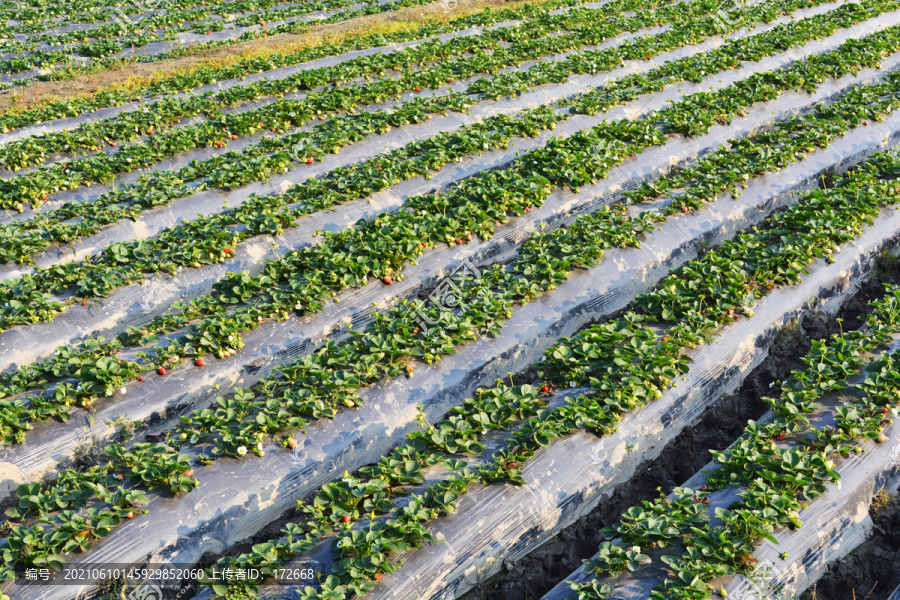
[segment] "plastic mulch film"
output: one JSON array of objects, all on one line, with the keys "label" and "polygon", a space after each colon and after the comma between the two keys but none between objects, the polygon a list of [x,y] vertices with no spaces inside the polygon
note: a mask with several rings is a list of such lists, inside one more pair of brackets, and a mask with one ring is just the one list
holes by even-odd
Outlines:
[{"label": "plastic mulch film", "polygon": [[[122,525],[86,556],[71,562],[138,562],[149,557],[157,562],[194,563],[206,552],[216,552],[254,534],[302,498],[343,472],[377,460],[415,427],[416,405],[422,405],[429,420],[437,419],[476,388],[527,366],[560,336],[571,335],[587,323],[624,308],[638,294],[657,282],[668,270],[696,256],[700,239],[715,241],[732,237],[735,232],[760,221],[768,213],[824,170],[850,156],[869,153],[880,147],[884,138],[900,138],[899,113],[878,126],[856,131],[851,142],[847,137],[780,172],[777,182],[753,181],[739,200],[719,199],[697,214],[680,215],[662,224],[662,231],[647,235],[639,250],[610,250],[600,266],[575,275],[557,289],[516,311],[495,339],[480,338],[435,365],[418,370],[416,377],[381,382],[360,392],[364,402],[358,409],[340,412],[334,420],[312,423],[293,454],[270,443],[263,458],[242,461],[220,460],[205,469],[198,488],[178,501],[152,496],[147,517]],[[781,323],[796,317],[812,297],[835,305],[863,275],[863,266],[898,235],[900,212],[892,211],[836,256],[835,265],[814,267],[804,283],[792,289],[774,291],[755,308],[756,317],[735,322],[715,343],[696,350],[689,381],[642,411],[639,424],[625,419],[617,440],[637,439],[634,427],[655,424],[640,438],[655,439],[654,444],[599,469],[594,464],[557,458],[549,465],[541,461],[529,466],[525,478],[533,483],[515,497],[544,511],[591,481],[611,482],[627,477],[636,464],[650,457],[719,394],[732,388],[756,362],[756,345],[764,345]],[[534,509],[523,509],[520,517],[507,515],[503,527],[486,527],[473,543],[483,551],[445,562],[446,572],[429,572],[429,577],[404,577],[405,582],[431,582],[428,591],[385,586],[372,592],[400,597],[423,597],[464,586],[464,571],[488,553],[524,552],[542,536],[530,532],[524,542],[512,538],[533,528]],[[116,412],[134,417],[141,404],[153,404],[153,398],[179,398],[185,385],[202,378],[207,386],[213,379],[213,371],[184,369],[159,380],[153,395],[139,391]],[[470,551],[464,527],[449,518],[436,526],[452,542],[409,557],[404,573],[413,574],[421,559],[434,566],[433,552]],[[26,445],[11,449],[7,471],[25,465],[26,455],[52,454],[47,437],[36,428]],[[479,513],[474,522],[471,510],[490,511],[489,494],[513,494],[499,487],[468,493],[459,513],[470,524],[491,515]],[[575,516],[600,497],[603,483],[565,504],[565,513],[540,521],[548,523]],[[556,445],[567,453],[580,443],[588,448],[597,440],[583,433]],[[249,340],[245,351],[256,352],[273,339],[264,331]],[[61,440],[76,428],[55,424],[54,437]],[[500,544],[488,544],[491,535],[499,536]],[[544,206],[556,206],[563,198],[554,198]],[[428,261],[420,262],[422,273],[428,272]],[[415,271],[403,283],[423,276]],[[272,348],[287,347],[283,337]],[[552,479],[538,475],[549,469]]]}]

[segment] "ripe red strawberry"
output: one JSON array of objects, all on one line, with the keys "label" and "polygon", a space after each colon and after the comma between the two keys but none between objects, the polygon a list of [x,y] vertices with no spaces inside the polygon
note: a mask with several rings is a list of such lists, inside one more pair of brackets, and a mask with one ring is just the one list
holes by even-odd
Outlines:
[{"label": "ripe red strawberry", "polygon": [[232,140],[237,140],[238,138],[238,136],[236,135],[232,135]]},{"label": "ripe red strawberry", "polygon": [[139,381],[142,382],[144,381],[144,379],[141,375],[141,377],[139,377]]},{"label": "ripe red strawberry", "polygon": [[685,206],[681,208],[682,213],[686,213],[688,212],[688,208]]},{"label": "ripe red strawberry", "polygon": [[420,92],[420,88],[419,87],[415,87],[417,88],[414,88],[416,92]]},{"label": "ripe red strawberry", "polygon": [[377,573],[375,576],[376,581],[377,580],[381,580],[383,576],[381,573]]},{"label": "ripe red strawberry", "polygon": [[461,238],[457,240],[457,244],[460,245],[464,242],[462,240]]},{"label": "ripe red strawberry", "polygon": [[392,277],[388,276],[387,276],[383,278],[383,282],[388,285],[392,285],[393,282]]},{"label": "ripe red strawberry", "polygon": [[867,120],[866,122],[865,120],[863,123],[864,126],[867,126],[868,124]]},{"label": "ripe red strawberry", "polygon": [[341,518],[341,522],[344,523],[348,523],[351,521],[351,517],[349,516],[342,516]]},{"label": "ripe red strawberry", "polygon": [[888,410],[885,406],[882,410],[882,414],[885,414],[889,411]]},{"label": "ripe red strawberry", "polygon": [[313,162],[314,162],[312,158],[308,158],[306,162],[308,163],[306,164],[313,164]]},{"label": "ripe red strawberry", "polygon": [[188,477],[192,477],[194,473],[193,469],[191,467],[184,472],[184,475]]},{"label": "ripe red strawberry", "polygon": [[166,375],[166,370],[164,367],[160,367],[158,370],[159,375]]},{"label": "ripe red strawberry", "polygon": [[197,358],[196,365],[197,367],[201,367],[205,366],[205,362],[203,358],[199,358],[198,360]]},{"label": "ripe red strawberry", "polygon": [[415,369],[414,369],[413,365],[407,365],[406,370],[409,374],[413,373]]},{"label": "ripe red strawberry", "polygon": [[525,207],[524,212],[530,212],[530,207]]},{"label": "ripe red strawberry", "polygon": [[778,438],[779,441],[784,441],[784,435],[779,435]]},{"label": "ripe red strawberry", "polygon": [[467,242],[472,242],[473,240],[473,236],[470,234],[468,234],[466,238]]},{"label": "ripe red strawberry", "polygon": [[43,195],[42,197],[42,201],[46,202],[48,200],[48,196],[47,195]]},{"label": "ripe red strawberry", "polygon": [[727,312],[729,316],[733,316],[734,314],[734,310],[729,308]]},{"label": "ripe red strawberry", "polygon": [[232,248],[228,247],[227,247],[222,250],[227,254],[231,254],[232,252]]},{"label": "ripe red strawberry", "polygon": [[115,477],[116,479],[120,481],[124,480],[124,475],[122,474],[117,474]]},{"label": "ripe red strawberry", "polygon": [[84,401],[83,405],[85,408],[89,408],[92,404],[92,400],[89,399]]},{"label": "ripe red strawberry", "polygon": [[542,386],[541,391],[544,393],[546,393],[550,391],[550,386],[545,384],[545,385]]},{"label": "ripe red strawberry", "polygon": [[86,306],[87,305],[87,301],[85,300],[82,301],[82,306]]},{"label": "ripe red strawberry", "polygon": [[454,79],[453,78],[449,78],[448,81],[448,83],[453,83]]},{"label": "ripe red strawberry", "polygon": [[154,133],[155,133],[153,129],[149,129],[151,130],[148,130],[148,135],[154,135]]},{"label": "ripe red strawberry", "polygon": [[129,520],[134,518],[134,513],[130,511],[126,514],[126,518],[129,519]]},{"label": "ripe red strawberry", "polygon": [[421,246],[424,247],[428,246],[427,245],[426,242],[421,242]]}]

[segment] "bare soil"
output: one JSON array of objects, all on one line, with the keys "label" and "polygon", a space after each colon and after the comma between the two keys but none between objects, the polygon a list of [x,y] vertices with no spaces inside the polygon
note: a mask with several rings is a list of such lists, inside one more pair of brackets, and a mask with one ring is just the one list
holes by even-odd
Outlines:
[{"label": "bare soil", "polygon": [[[786,379],[791,370],[803,366],[799,359],[808,352],[811,340],[824,338],[841,330],[855,329],[863,325],[858,317],[866,315],[868,302],[884,294],[880,281],[900,283],[900,269],[895,261],[880,263],[874,278],[862,284],[860,290],[844,304],[838,315],[811,314],[801,322],[785,329],[773,344],[765,361],[751,372],[737,392],[721,399],[704,412],[696,424],[684,431],[666,447],[658,458],[642,465],[630,481],[620,486],[585,517],[562,531],[537,550],[515,563],[506,563],[500,573],[469,591],[460,600],[531,600],[539,598],[570,574],[595,553],[602,538],[600,531],[618,520],[623,512],[643,500],[652,500],[682,484],[711,461],[710,450],[724,450],[742,433],[749,419],[758,419],[769,407],[760,399],[768,393],[770,382]],[[883,596],[871,596],[868,600],[883,600],[900,582],[900,500],[882,512],[878,522],[885,533],[874,544],[871,554],[849,565],[847,574],[842,572],[834,577],[832,584],[820,584],[819,595],[803,600],[854,600],[844,583],[857,581],[863,584],[881,579],[878,587],[887,593]],[[856,599],[863,600],[867,595],[857,592]]]},{"label": "bare soil", "polygon": [[831,564],[822,578],[802,596],[800,600],[886,600],[900,584],[900,498],[895,494],[882,493],[870,510],[874,525],[870,538],[845,558]]}]

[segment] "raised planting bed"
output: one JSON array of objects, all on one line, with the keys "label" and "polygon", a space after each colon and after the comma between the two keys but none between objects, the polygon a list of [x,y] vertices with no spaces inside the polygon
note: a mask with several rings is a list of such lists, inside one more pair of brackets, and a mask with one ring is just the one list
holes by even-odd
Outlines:
[{"label": "raised planting bed", "polygon": [[[524,487],[466,485],[471,490],[449,509],[456,514],[448,519],[438,519],[429,530],[429,536],[446,537],[449,543],[409,554],[406,563],[392,576],[397,564],[384,566],[381,562],[368,563],[367,552],[360,553],[357,540],[341,537],[338,549],[345,541],[351,544],[350,549],[339,551],[344,560],[331,566],[331,572],[338,581],[358,577],[353,569],[374,570],[388,575],[371,593],[377,595],[453,596],[472,585],[471,576],[476,569],[478,580],[489,576],[504,559],[512,559],[539,544],[544,538],[544,529],[552,529],[561,521],[565,525],[572,513],[581,514],[582,502],[597,500],[593,486],[602,488],[612,475],[614,482],[621,469],[632,469],[660,451],[673,436],[669,430],[679,431],[680,418],[687,418],[686,426],[703,410],[692,412],[697,406],[712,402],[719,392],[735,387],[747,363],[753,365],[771,337],[790,321],[791,312],[818,300],[821,309],[827,312],[840,303],[842,284],[821,285],[827,300],[816,295],[811,286],[823,284],[822,278],[839,277],[848,286],[847,277],[859,272],[859,259],[865,255],[872,257],[882,249],[879,241],[874,248],[867,239],[868,230],[849,248],[844,247],[828,258],[833,265],[815,264],[805,282],[763,296],[759,303],[742,309],[750,318],[725,327],[720,338],[692,353],[694,363],[679,383],[688,382],[688,391],[679,393],[673,389],[657,395],[659,399],[649,404],[633,399],[626,400],[644,408],[630,413],[611,398],[608,408],[623,411],[621,422],[611,416],[593,417],[593,426],[606,434],[600,442],[578,431],[580,424],[555,426],[571,428],[563,434],[553,432],[553,424],[543,434],[537,423],[554,423],[552,415],[530,420],[522,432],[524,441],[534,437],[526,447],[538,450],[531,461],[533,452],[510,450],[505,461],[530,459],[523,469],[517,462],[508,478],[518,480],[520,467],[528,484]],[[548,352],[546,361],[535,366],[538,376],[564,384],[567,377],[583,378],[587,376],[573,355],[573,366],[551,367],[555,362],[567,365],[561,349]],[[867,168],[839,181],[837,198],[855,196],[858,185],[866,185],[873,173]],[[261,545],[253,548],[258,554],[243,554],[236,565],[277,566],[279,561],[265,558],[266,552],[281,552],[276,543],[275,547]],[[683,322],[669,329],[662,339],[664,350],[667,337],[673,336],[677,346],[692,326]],[[875,162],[881,177],[891,176],[894,161],[880,156]],[[885,312],[882,308],[882,317],[892,319],[890,331],[897,331],[899,305]],[[888,221],[897,218],[893,212],[875,220],[875,229],[891,230]],[[592,383],[596,394],[614,396],[616,388]],[[662,290],[643,297],[638,306],[654,307],[652,297],[660,297]],[[557,367],[571,373],[561,379],[552,373]],[[716,309],[705,309],[719,323],[723,322]],[[586,456],[585,462],[572,464],[571,456]],[[573,340],[563,345],[574,350],[582,346]],[[716,259],[712,252],[700,261],[710,264]],[[787,212],[800,214],[805,208],[796,206]],[[818,191],[806,195],[808,199],[822,198]],[[900,303],[900,297],[891,297],[889,307]],[[559,435],[571,436],[555,443],[550,440]],[[817,359],[812,365],[820,372],[822,366]],[[296,536],[304,532],[302,524],[292,535]],[[853,368],[845,360],[841,369]],[[894,185],[882,179],[881,187]],[[697,272],[698,266],[680,273]],[[820,377],[831,377],[829,371]],[[877,330],[872,335],[885,335]]]},{"label": "raised planting bed", "polygon": [[[545,5],[475,15],[380,37],[355,38],[162,79],[141,89],[118,88],[0,118],[0,127],[31,128],[63,116],[43,134],[22,130],[4,148],[0,204],[23,211],[0,224],[0,433],[0,599],[129,596],[121,581],[95,593],[96,577],[71,586],[26,585],[25,570],[118,563],[262,569],[315,565],[318,579],[273,587],[271,579],[190,583],[175,596],[243,600],[269,595],[315,599],[460,597],[508,563],[534,551],[638,475],[766,357],[778,331],[797,318],[854,306],[870,267],[888,268],[900,241],[900,0],[762,0],[745,5],[689,0],[667,4],[616,0],[582,11],[575,0],[555,0]],[[586,580],[578,594],[607,600],[631,586],[655,597],[706,600],[720,589],[736,598],[766,535],[792,540],[783,580],[795,591],[863,539],[872,522],[827,484],[845,474],[845,491],[869,480],[851,477],[857,457],[808,473],[807,506],[761,486],[753,472],[794,491],[796,479],[779,479],[794,459],[772,462],[773,448],[794,448],[830,418],[837,428],[818,432],[845,454],[862,434],[882,444],[889,440],[891,397],[895,354],[884,350],[886,332],[900,334],[900,290],[889,289],[867,331],[843,334],[877,359],[881,379],[858,386],[851,373],[866,362],[845,348],[826,367],[857,386],[834,397],[816,356],[836,350],[813,342],[814,377],[797,372],[771,404],[775,414],[717,459],[722,469],[705,474],[711,488],[669,497],[673,528],[639,539],[621,523],[612,530],[631,550],[605,545],[590,567],[605,580]],[[90,13],[97,0],[69,0],[73,27],[45,35],[42,14],[3,22],[8,7],[0,1],[0,50],[6,60],[28,57],[52,63],[52,44],[67,52],[81,29],[98,33],[97,49],[123,41]],[[262,34],[303,30],[303,15],[335,10],[350,18],[362,14],[347,0],[301,6],[264,1],[245,16],[283,22]],[[193,25],[184,0],[174,0],[168,12],[145,17],[176,19],[134,47],[140,53],[185,32],[226,43],[227,31],[195,30],[215,7],[198,4]],[[745,485],[772,504],[762,516],[714,511],[712,525],[699,513],[735,499]],[[799,557],[815,541],[799,523],[801,512],[835,538]],[[711,526],[725,526],[735,552],[723,547]],[[610,560],[624,553],[636,570],[621,573]],[[362,12],[394,11],[400,4],[372,2]],[[698,558],[696,539],[721,550]],[[153,97],[141,110],[118,110],[126,103]],[[393,41],[408,45],[395,53],[377,51]],[[751,437],[762,454],[740,453]],[[87,124],[91,112],[107,110],[107,118]]]},{"label": "raised planting bed", "polygon": [[[191,407],[205,404],[212,397],[238,386],[251,386],[275,368],[313,349],[326,335],[338,340],[346,333],[340,331],[348,322],[361,329],[371,318],[371,301],[383,306],[393,298],[409,297],[433,284],[468,258],[479,265],[507,261],[518,246],[543,222],[555,227],[573,220],[573,215],[589,211],[620,198],[622,188],[633,188],[636,182],[666,172],[674,156],[686,160],[732,135],[734,131],[722,126],[724,132],[693,140],[672,139],[663,148],[646,150],[640,162],[614,169],[606,181],[583,187],[578,194],[562,190],[552,193],[548,202],[498,231],[491,242],[476,242],[454,252],[430,252],[419,259],[417,266],[409,268],[404,279],[387,288],[379,282],[341,295],[341,303],[327,306],[316,316],[268,324],[245,338],[245,348],[234,358],[212,362],[205,370],[179,369],[163,377],[150,374],[144,383],[129,385],[128,393],[95,411],[93,433],[102,439],[114,434],[115,428],[104,424],[117,416],[158,424],[156,431]],[[896,116],[877,126],[861,128],[853,138],[842,140],[783,171],[781,178],[765,177],[752,183],[739,202],[724,197],[713,205],[713,212],[684,215],[661,226],[662,231],[648,235],[640,251],[625,250],[623,255],[597,267],[598,277],[609,281],[599,292],[610,313],[627,305],[638,292],[653,284],[669,267],[689,259],[700,241],[704,244],[731,237],[737,231],[757,222],[769,211],[791,200],[791,194],[814,185],[824,170],[840,164],[839,171],[857,163],[882,145],[885,136],[893,136],[899,122]],[[50,472],[83,442],[86,412],[64,425],[52,422],[39,424],[29,434],[25,444],[10,448],[6,460],[20,475],[9,478],[6,489]],[[751,112],[743,126],[748,130],[757,129],[763,115],[772,114],[766,104]],[[800,111],[812,99],[798,94],[782,108],[786,113]],[[160,312],[172,296],[150,299],[162,304]],[[140,296],[130,301],[133,307],[149,300]],[[860,78],[873,76],[861,71]],[[831,87],[822,92],[830,97]]]},{"label": "raised planting bed", "polygon": [[[833,457],[838,464],[833,467],[835,485],[829,485],[826,479],[816,493],[824,497],[812,499],[794,514],[795,523],[789,528],[776,529],[771,540],[763,542],[740,560],[739,575],[707,580],[720,597],[739,597],[750,594],[760,597],[798,597],[821,577],[828,563],[841,559],[865,540],[874,526],[868,510],[876,494],[883,490],[893,491],[900,483],[900,462],[896,461],[900,439],[888,404],[888,420],[881,424],[881,408],[875,409],[879,416],[876,422],[884,431],[881,437],[871,434],[872,439],[856,440],[861,453],[847,453],[847,458]],[[703,491],[707,485],[714,490],[704,497],[711,527],[723,525],[720,509],[729,509],[742,498],[735,493],[747,489],[739,477],[723,475],[722,461],[715,460],[667,498],[672,502],[686,490]],[[641,549],[653,559],[632,571],[596,584],[584,597],[592,597],[602,584],[609,585],[608,594],[625,594],[635,598],[648,598],[664,578],[672,578],[660,560],[662,555],[682,552],[676,541],[675,548]],[[854,373],[846,382],[851,386],[849,392],[830,392],[815,400],[819,410],[809,416],[810,428],[844,429],[848,413],[840,413],[841,409],[850,409],[864,392],[852,392],[863,383],[864,377]],[[593,569],[590,562],[545,595],[543,600],[559,600],[578,597],[569,582],[582,585],[591,580]],[[805,451],[796,445],[796,439],[813,439],[798,427],[796,431],[777,434],[773,446],[777,451]],[[894,333],[892,343],[854,365],[859,366],[874,362],[866,371],[879,370],[883,357],[894,356],[900,345],[900,336]],[[757,431],[751,421],[745,435],[726,451],[726,455],[735,455]],[[758,421],[760,427],[780,431],[772,424],[779,422],[775,412],[770,411]],[[830,354],[817,351],[810,367],[815,367]],[[835,336],[826,343],[839,349],[844,343]],[[604,558],[598,553],[592,561],[603,562]],[[884,384],[873,380],[871,385],[880,387]],[[730,481],[738,481],[738,486],[730,485]]]}]

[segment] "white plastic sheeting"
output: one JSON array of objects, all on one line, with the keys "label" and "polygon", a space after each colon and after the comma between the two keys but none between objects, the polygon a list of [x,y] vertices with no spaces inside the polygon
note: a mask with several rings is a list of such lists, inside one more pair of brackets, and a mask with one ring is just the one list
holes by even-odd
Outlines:
[{"label": "white plastic sheeting", "polygon": [[[876,493],[882,490],[894,491],[900,483],[900,462],[897,454],[900,447],[900,427],[891,426],[886,431],[890,439],[880,444],[870,442],[864,445],[865,452],[841,461],[835,470],[841,474],[841,488],[829,484],[826,495],[812,501],[807,508],[798,513],[803,526],[797,531],[781,530],[774,533],[777,546],[765,541],[753,553],[758,565],[771,564],[773,568],[764,579],[757,577],[753,584],[744,576],[721,578],[713,583],[715,588],[723,587],[730,597],[742,598],[742,594],[752,592],[764,597],[774,596],[777,589],[787,598],[797,597],[823,575],[829,563],[839,560],[851,552],[870,535],[873,525],[869,508]],[[650,590],[666,576],[658,562],[631,573],[626,573],[610,581],[618,594],[628,593],[635,600],[649,599]],[[561,600],[575,598],[568,582],[583,582],[590,578],[583,568],[579,568],[545,595],[541,600]],[[838,394],[831,393],[822,398],[822,408],[811,420],[813,427],[834,426],[834,409],[841,404]],[[735,488],[729,488],[709,495],[709,515],[718,507],[726,508],[738,499]],[[720,467],[712,461],[683,485],[695,490],[706,482],[706,474]],[[900,335],[894,335],[894,342],[884,352],[900,349]],[[678,549],[668,549],[654,552],[658,555],[678,553]],[[769,421],[774,415],[770,410],[759,421]],[[856,384],[863,379],[859,376],[850,381]],[[780,557],[782,552],[787,553],[787,560]]]},{"label": "white plastic sheeting", "polygon": [[[556,227],[580,214],[617,199],[622,189],[632,189],[638,182],[661,176],[674,164],[682,164],[737,135],[757,128],[775,111],[778,116],[804,111],[816,100],[804,94],[788,94],[774,102],[761,104],[732,126],[717,126],[706,136],[690,139],[673,138],[666,146],[648,150],[640,158],[612,170],[608,179],[582,189],[579,194],[557,190],[542,207],[498,229],[494,239],[451,250],[436,249],[405,270],[405,278],[388,289],[379,282],[341,294],[341,303],[330,305],[318,314],[279,323],[269,323],[245,336],[246,347],[235,357],[213,362],[201,371],[189,368],[178,369],[161,379],[151,375],[146,382],[130,384],[126,397],[105,400],[96,417],[95,434],[105,439],[113,431],[101,423],[120,415],[153,423],[170,421],[181,411],[204,403],[217,393],[212,386],[217,383],[222,394],[236,386],[252,385],[275,367],[309,351],[326,337],[341,339],[343,326],[352,322],[358,329],[370,320],[373,301],[381,306],[399,297],[411,297],[468,258],[478,262],[507,260],[522,241],[543,223]],[[118,293],[106,304],[72,308],[51,323],[0,333],[0,347],[9,358],[6,367],[26,363],[60,345],[77,341],[82,335],[96,335],[135,326],[162,312],[182,294],[197,293],[197,288],[208,289],[229,267],[223,264],[202,270],[208,278],[192,282],[193,288],[184,286],[180,277],[128,288],[128,294]],[[756,198],[746,192],[735,209],[765,202],[770,196],[779,196],[778,204],[788,201],[787,194],[810,184],[829,164],[858,162],[880,145],[883,132],[875,126],[834,144],[830,149],[777,174],[755,180]],[[7,458],[16,474],[9,477],[6,486],[36,479],[70,455],[81,441],[86,414],[76,408],[75,417],[67,424],[52,422],[38,423],[24,444],[11,448]],[[699,224],[688,230],[680,229],[681,218],[666,225],[674,243],[688,243],[721,224],[722,214],[701,212],[695,217]],[[402,201],[396,190],[386,190],[374,196],[371,205],[361,202],[352,205],[354,212],[344,212],[347,224]],[[244,265],[268,251],[265,245],[239,246],[237,262]],[[303,223],[305,235],[311,236],[314,228],[328,226],[327,212]],[[724,235],[755,222],[764,213],[752,214],[727,225]],[[647,258],[634,256],[627,264],[611,266],[615,270],[633,268]],[[630,299],[635,292],[629,286],[609,292]],[[900,127],[900,115],[886,121],[887,132]],[[873,78],[875,71],[857,74],[860,79]],[[91,330],[78,325],[89,322]],[[824,95],[837,93],[829,89]]]},{"label": "white plastic sheeting", "polygon": [[[8,369],[51,354],[57,346],[74,343],[85,337],[101,335],[108,337],[163,313],[173,301],[207,293],[226,272],[259,272],[266,258],[318,241],[313,235],[316,230],[337,231],[364,217],[371,217],[380,212],[398,210],[405,198],[438,189],[484,169],[501,166],[520,152],[542,145],[552,136],[566,136],[610,118],[635,118],[675,101],[684,94],[719,89],[746,77],[755,69],[774,69],[832,48],[860,33],[856,28],[724,74],[718,74],[698,84],[686,84],[681,91],[674,87],[596,116],[576,116],[536,138],[515,140],[508,150],[494,151],[450,165],[430,179],[416,178],[375,194],[370,199],[348,203],[331,212],[322,212],[302,219],[299,226],[291,229],[277,239],[275,248],[267,235],[239,243],[235,259],[198,269],[186,269],[173,278],[166,275],[150,277],[145,285],[130,285],[87,307],[73,306],[51,322],[0,332],[0,347],[6,360],[0,361],[0,369]],[[830,98],[850,85],[871,80],[879,74],[900,64],[900,56],[885,59],[881,71],[867,70],[836,83],[824,85],[816,95],[793,92],[757,107],[728,127],[715,127],[710,134],[689,140],[673,140],[663,148],[649,149],[639,159],[616,169],[632,171],[633,176],[622,184],[632,188],[642,180],[662,174],[670,165],[686,163],[729,140],[751,134],[772,120],[806,111],[816,101]],[[414,126],[400,128],[376,139],[357,144],[320,164],[307,168],[314,175],[377,153],[378,145],[398,147],[437,128],[451,129],[500,112],[512,112],[572,93],[586,84],[584,80],[575,80],[549,91],[540,89],[512,100],[479,105],[466,116],[455,113]],[[230,207],[239,204],[251,193],[266,193],[289,185],[287,178],[276,178],[269,184],[254,184],[232,192],[209,191],[149,212],[136,222],[124,221],[83,242],[80,253],[94,252],[115,241],[150,235],[193,214],[219,210],[226,201]],[[879,25],[863,24],[859,27],[883,27],[900,19],[900,13],[891,13]],[[255,361],[245,350],[240,356]],[[11,268],[5,275],[16,274]]]},{"label": "white plastic sheeting", "polygon": [[[364,406],[308,427],[295,454],[270,445],[264,458],[241,461],[221,460],[199,471],[200,486],[182,499],[151,498],[149,516],[124,524],[86,555],[71,563],[159,559],[174,563],[194,563],[206,552],[216,553],[254,534],[303,497],[343,472],[377,460],[415,427],[416,405],[424,405],[428,420],[436,420],[477,387],[531,364],[560,336],[573,334],[585,324],[623,308],[670,269],[696,256],[699,239],[716,242],[758,221],[788,198],[790,192],[831,166],[857,160],[900,130],[900,114],[877,126],[865,128],[772,177],[753,182],[738,201],[719,199],[702,212],[676,216],[662,226],[662,231],[648,235],[640,249],[610,251],[601,266],[573,276],[557,290],[516,311],[495,340],[480,339],[431,367],[420,366],[414,377],[382,382],[362,391]],[[436,523],[436,530],[452,542],[411,554],[400,577],[387,576],[373,593],[398,597],[427,597],[436,593],[465,591],[465,573],[487,557],[519,557],[590,509],[613,485],[628,478],[636,465],[652,457],[717,395],[734,387],[759,360],[760,351],[781,324],[797,316],[811,298],[820,298],[825,306],[837,306],[862,275],[863,266],[886,244],[893,242],[900,226],[900,211],[880,218],[858,241],[841,250],[833,266],[816,265],[802,286],[775,291],[755,308],[757,316],[733,323],[718,341],[693,352],[694,364],[687,382],[635,415],[625,418],[618,434],[609,437],[609,464],[599,468],[589,461],[572,461],[572,456],[588,456],[597,439],[583,432],[557,442],[527,465],[525,475],[531,483],[520,491],[505,485],[476,490],[466,495],[456,516]],[[178,370],[160,380],[159,397],[176,398],[178,385],[201,378],[211,383],[209,366],[199,376],[196,369]],[[517,505],[500,523],[489,520],[506,501]],[[634,452],[625,452],[625,440],[646,439]],[[47,590],[40,598],[55,598],[74,590]],[[33,442],[25,442],[32,461],[49,451],[34,452]],[[477,541],[468,538],[473,523],[479,523]],[[450,546],[463,554],[450,557]],[[533,515],[547,515],[535,525]],[[13,464],[25,458],[20,451]],[[558,498],[569,499],[558,507]]]},{"label": "white plastic sheeting", "polygon": [[[796,287],[774,291],[755,307],[756,316],[730,325],[716,341],[689,353],[694,362],[685,380],[649,406],[624,418],[617,431],[601,440],[583,431],[551,444],[526,465],[522,475],[530,483],[522,488],[507,485],[473,489],[462,498],[456,513],[431,527],[436,536],[448,542],[400,555],[407,561],[397,574],[386,575],[369,597],[373,600],[385,598],[455,598],[471,588],[476,569],[483,579],[498,571],[504,561],[515,561],[590,511],[618,485],[627,481],[644,461],[654,459],[670,441],[722,394],[735,390],[747,374],[764,359],[770,342],[780,329],[811,307],[833,313],[855,288],[878,253],[900,240],[900,211],[887,212],[854,243],[840,252],[833,267],[818,260],[806,281]],[[814,505],[800,517],[806,523],[799,533],[816,539],[823,531],[817,517],[831,511],[816,510]],[[773,558],[790,545],[797,562],[805,559],[791,533],[782,535],[784,549],[770,552]],[[876,450],[887,459],[893,444],[884,444]],[[845,476],[861,461],[847,461]],[[900,476],[900,465],[894,465],[893,477]],[[595,460],[599,446],[604,460]],[[900,431],[894,431],[894,439],[900,442]],[[829,490],[829,501],[838,501]],[[871,473],[866,467],[860,474]]]},{"label": "white plastic sheeting", "polygon": [[[486,27],[477,27],[411,42],[384,47],[373,48],[320,59],[249,76],[245,79],[234,79],[208,85],[189,92],[174,94],[170,97],[180,97],[207,91],[214,91],[248,83],[261,79],[284,79],[301,70],[337,64],[358,56],[379,53],[386,53],[416,45],[431,39],[448,39],[465,35],[476,35],[484,31],[506,26],[519,26],[521,21],[510,21]],[[750,29],[733,32],[723,37],[716,36],[696,45],[661,54],[647,61],[629,61],[611,73],[618,73],[617,77],[634,72],[643,72],[670,59],[702,52],[720,46],[725,40],[741,38],[769,30],[779,24],[834,10],[847,1],[839,0],[833,4],[823,4],[807,9],[803,9]],[[133,102],[126,105],[101,109],[78,116],[28,126],[0,136],[0,144],[41,133],[71,129],[85,122],[91,122],[121,113],[138,110],[145,104]],[[465,81],[444,85],[443,90],[427,90],[420,93],[407,93],[400,96],[401,100],[440,94],[466,89]],[[643,29],[633,33],[617,36],[598,46],[600,48],[620,43],[624,40],[665,30],[668,25]],[[59,198],[64,198],[79,192],[69,192],[55,195],[44,207],[52,207]],[[244,110],[270,103],[275,99],[243,104],[239,110]],[[518,71],[528,68],[532,63],[527,63],[523,66],[503,69],[498,73]],[[570,56],[564,53],[544,60],[561,60]],[[383,108],[395,107],[399,102],[390,102],[376,106]],[[288,98],[302,98],[306,93],[302,92],[284,96]],[[561,9],[553,13],[565,12],[572,9]],[[156,97],[145,101],[150,102],[160,99]]]},{"label": "white plastic sheeting", "polygon": [[[210,91],[217,91],[240,85],[245,85],[262,79],[273,80],[283,79],[299,71],[339,64],[360,56],[388,53],[416,46],[424,42],[436,39],[446,41],[453,38],[479,34],[483,31],[520,25],[521,21],[507,21],[484,27],[475,27],[407,42],[359,50],[313,60],[250,75],[245,78],[230,79],[210,84],[185,92],[163,96],[165,97],[180,97]],[[125,105],[100,109],[75,117],[65,118],[24,127],[0,136],[0,144],[41,133],[70,129],[84,122],[108,118],[124,112],[130,112],[141,108],[143,103],[133,102]],[[601,1],[554,11],[550,14],[564,13],[575,8],[599,8],[609,0]],[[145,103],[161,100],[162,96],[145,98]]]}]

